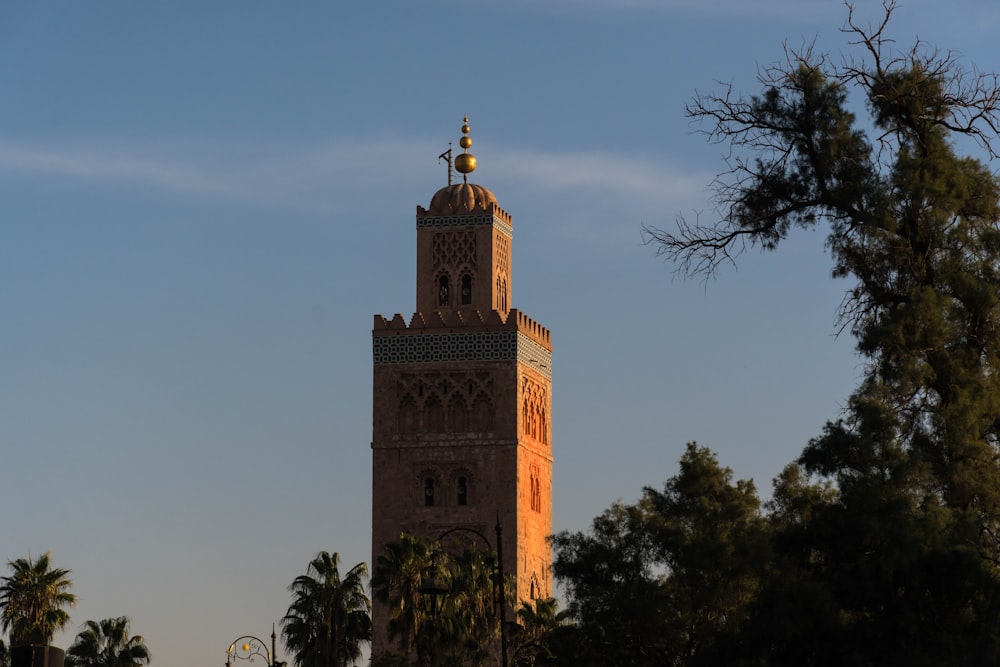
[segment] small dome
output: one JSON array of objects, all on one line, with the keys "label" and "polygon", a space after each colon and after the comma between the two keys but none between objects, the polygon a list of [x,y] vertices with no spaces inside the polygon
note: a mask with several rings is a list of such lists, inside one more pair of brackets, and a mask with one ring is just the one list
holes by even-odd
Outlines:
[{"label": "small dome", "polygon": [[492,206],[497,204],[497,200],[491,191],[480,185],[465,183],[460,183],[443,188],[436,192],[426,212],[430,215],[456,215],[490,211]]}]

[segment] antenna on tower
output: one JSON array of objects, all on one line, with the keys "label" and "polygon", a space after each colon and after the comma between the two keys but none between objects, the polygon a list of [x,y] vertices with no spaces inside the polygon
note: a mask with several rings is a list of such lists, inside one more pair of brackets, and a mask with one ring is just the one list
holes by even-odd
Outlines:
[{"label": "antenna on tower", "polygon": [[444,159],[447,163],[448,186],[452,186],[452,144],[453,143],[449,142],[449,149],[438,156],[438,160]]}]

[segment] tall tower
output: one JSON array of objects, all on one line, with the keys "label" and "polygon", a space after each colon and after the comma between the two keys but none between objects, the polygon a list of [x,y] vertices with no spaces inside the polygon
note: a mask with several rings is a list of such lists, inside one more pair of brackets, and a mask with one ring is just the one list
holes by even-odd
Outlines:
[{"label": "tall tower", "polygon": [[[437,190],[427,209],[417,206],[416,311],[407,323],[399,313],[390,320],[376,314],[373,329],[373,567],[386,544],[408,533],[435,541],[444,532],[461,527],[491,538],[491,547],[502,546],[504,572],[516,575],[516,600],[551,596],[551,346],[549,331],[511,307],[512,216],[500,207],[492,191],[467,181],[477,159],[468,152],[472,142],[466,117],[460,144],[464,151],[454,159],[463,182]],[[372,654],[378,654],[386,642],[387,610],[376,602],[373,610],[375,641]],[[502,527],[502,545],[495,544],[494,525]]]}]

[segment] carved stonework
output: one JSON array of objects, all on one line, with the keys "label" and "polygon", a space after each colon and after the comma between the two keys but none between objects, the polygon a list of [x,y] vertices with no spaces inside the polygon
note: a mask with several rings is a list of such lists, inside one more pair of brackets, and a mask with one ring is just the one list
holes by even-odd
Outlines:
[{"label": "carved stonework", "polygon": [[456,275],[463,270],[470,273],[475,272],[477,263],[476,252],[475,233],[469,229],[461,231],[455,231],[439,232],[434,235],[432,249],[432,265],[435,269],[446,268],[451,269]]},{"label": "carved stonework", "polygon": [[548,444],[548,399],[545,387],[525,376],[522,381],[522,431],[524,435],[544,444]]},{"label": "carved stonework", "polygon": [[430,433],[473,433],[493,430],[493,396],[494,376],[485,370],[447,373],[404,373],[399,375],[396,382],[396,394],[398,402],[398,433],[402,436],[423,432]]}]

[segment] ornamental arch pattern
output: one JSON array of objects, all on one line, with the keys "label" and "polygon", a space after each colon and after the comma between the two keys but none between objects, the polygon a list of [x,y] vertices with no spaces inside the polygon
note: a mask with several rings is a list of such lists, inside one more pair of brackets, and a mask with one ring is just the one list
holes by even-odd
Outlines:
[{"label": "ornamental arch pattern", "polygon": [[397,434],[404,436],[421,432],[436,433],[463,433],[492,431],[494,424],[494,402],[492,396],[494,378],[490,372],[469,371],[449,373],[403,374],[397,383]]},{"label": "ornamental arch pattern", "polygon": [[543,444],[548,444],[548,417],[547,413],[548,399],[546,390],[543,386],[526,377],[522,380],[522,424],[523,434]]},{"label": "ornamental arch pattern", "polygon": [[477,264],[476,257],[476,250],[475,233],[469,229],[462,231],[443,231],[435,234],[432,243],[432,266],[436,268],[448,267],[453,269],[462,268],[468,273],[475,273]]}]

